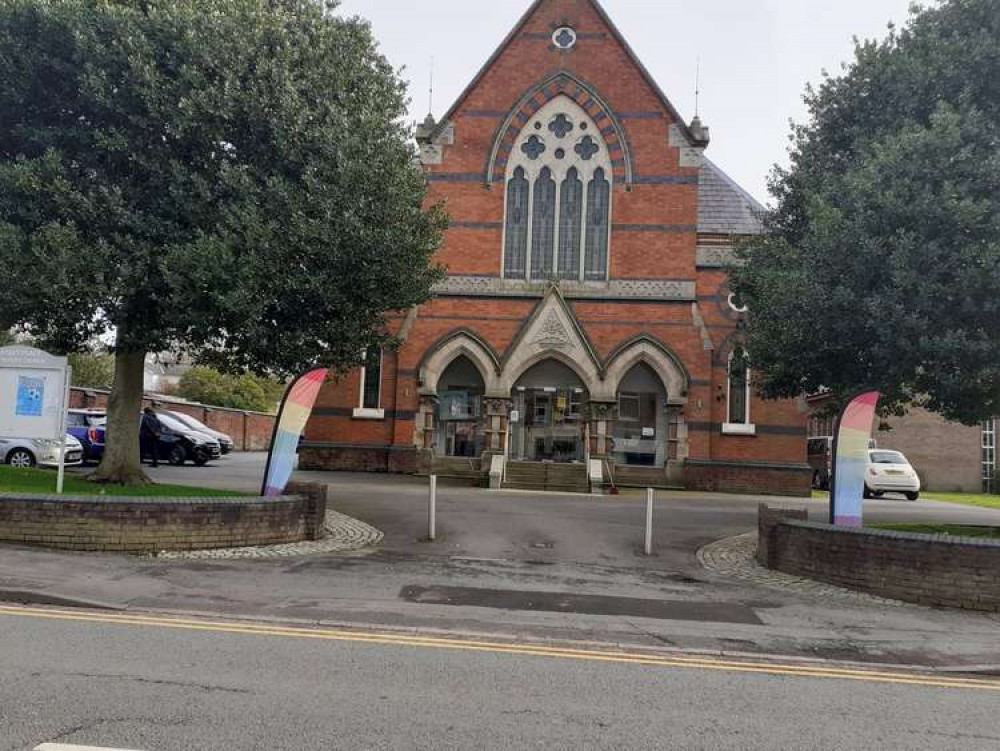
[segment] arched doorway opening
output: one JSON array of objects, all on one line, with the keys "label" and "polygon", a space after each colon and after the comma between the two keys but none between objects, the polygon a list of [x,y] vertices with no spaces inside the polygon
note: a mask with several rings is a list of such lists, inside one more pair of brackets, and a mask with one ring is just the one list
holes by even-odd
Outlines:
[{"label": "arched doorway opening", "polygon": [[667,407],[667,394],[661,379],[647,363],[639,363],[630,369],[619,385],[618,398],[618,414],[614,429],[613,456],[616,464],[662,468],[669,459],[676,458],[677,430],[677,421],[672,419]]},{"label": "arched doorway opening", "polygon": [[438,427],[435,451],[438,456],[478,458],[484,450],[484,430],[483,397],[486,388],[481,373],[469,358],[463,355],[453,360],[439,378],[437,386],[438,404]]},{"label": "arched doorway opening", "polygon": [[584,383],[572,369],[555,359],[548,359],[537,364],[524,373],[516,383],[512,392],[513,402],[510,429],[510,455],[512,459],[526,461],[570,463],[584,461],[586,457],[585,429],[588,394]]}]

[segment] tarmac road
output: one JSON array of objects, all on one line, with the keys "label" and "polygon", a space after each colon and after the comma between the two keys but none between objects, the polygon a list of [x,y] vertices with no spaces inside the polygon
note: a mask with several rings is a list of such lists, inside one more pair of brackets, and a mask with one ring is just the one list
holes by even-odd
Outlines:
[{"label": "tarmac road", "polygon": [[0,607],[0,751],[28,751],[41,741],[157,751],[298,751],[304,749],[754,749],[996,749],[1000,741],[996,718],[1000,681],[882,671],[880,675],[801,664],[752,664],[644,654],[561,653],[529,645],[513,648],[500,643],[475,646],[434,641],[414,645],[403,637],[310,630],[287,630],[265,625],[172,623],[153,617],[95,615]]}]

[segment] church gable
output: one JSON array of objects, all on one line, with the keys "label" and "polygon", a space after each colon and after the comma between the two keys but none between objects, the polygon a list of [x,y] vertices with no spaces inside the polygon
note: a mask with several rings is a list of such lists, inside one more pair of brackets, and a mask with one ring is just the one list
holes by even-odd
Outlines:
[{"label": "church gable", "polygon": [[[601,124],[601,133],[615,156],[616,182],[631,184],[633,172],[659,173],[682,168],[679,149],[700,145],[623,38],[596,0],[536,0],[440,123],[425,129],[425,162],[431,171],[468,174],[481,170],[484,184],[502,180],[503,158],[532,114],[557,95],[569,96]],[[667,158],[633,168],[631,150],[640,148],[644,154],[671,152]],[[631,138],[625,134],[631,120],[646,122]]]}]

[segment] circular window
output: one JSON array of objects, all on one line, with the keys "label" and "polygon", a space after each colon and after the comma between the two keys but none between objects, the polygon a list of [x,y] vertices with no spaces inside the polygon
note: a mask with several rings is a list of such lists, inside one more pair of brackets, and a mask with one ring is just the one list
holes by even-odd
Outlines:
[{"label": "circular window", "polygon": [[577,39],[577,35],[574,29],[567,26],[556,29],[552,36],[552,40],[555,46],[560,49],[567,50],[575,46]]},{"label": "circular window", "polygon": [[557,149],[554,154],[557,159],[562,160],[565,156],[565,150],[561,148]]},{"label": "circular window", "polygon": [[740,296],[739,296],[735,292],[728,294],[728,306],[734,311],[738,313],[743,313],[747,312],[748,308]]}]

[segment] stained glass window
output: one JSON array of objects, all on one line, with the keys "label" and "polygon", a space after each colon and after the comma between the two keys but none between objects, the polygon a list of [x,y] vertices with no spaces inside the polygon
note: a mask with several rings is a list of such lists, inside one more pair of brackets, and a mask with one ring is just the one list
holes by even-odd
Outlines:
[{"label": "stained glass window", "polygon": [[508,183],[507,192],[507,205],[505,243],[505,276],[509,278],[524,278],[526,274],[526,255],[527,251],[529,184],[523,168],[518,167]]},{"label": "stained glass window", "polygon": [[603,169],[595,170],[594,175],[588,186],[585,264],[585,278],[589,280],[604,280],[607,275],[607,262],[609,234],[608,229],[610,186]]},{"label": "stained glass window", "polygon": [[549,168],[545,167],[540,172],[534,187],[534,200],[532,220],[531,269],[533,278],[546,278],[552,276],[553,266],[553,253],[555,234],[556,183]]},{"label": "stained glass window", "polygon": [[560,199],[559,246],[558,261],[558,277],[568,279],[575,279],[579,277],[581,224],[583,204],[583,187],[576,168],[571,168],[562,184]]}]

